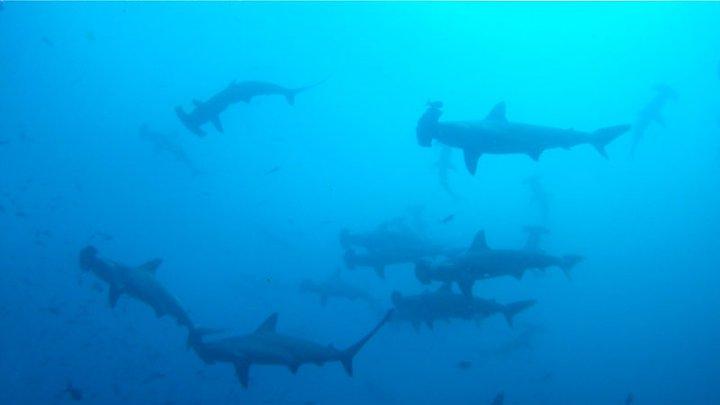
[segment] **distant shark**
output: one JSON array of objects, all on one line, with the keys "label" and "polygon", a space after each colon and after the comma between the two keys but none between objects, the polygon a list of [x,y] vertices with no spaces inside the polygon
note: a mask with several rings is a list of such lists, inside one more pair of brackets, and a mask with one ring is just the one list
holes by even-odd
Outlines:
[{"label": "distant shark", "polygon": [[303,292],[314,294],[319,296],[321,305],[326,306],[329,298],[344,298],[352,301],[361,300],[372,306],[377,304],[369,293],[353,286],[343,281],[340,276],[340,272],[338,271],[327,279],[321,282],[317,282],[305,279],[300,282],[299,288]]},{"label": "distant shark", "polygon": [[349,376],[353,375],[353,359],[360,350],[380,329],[392,315],[392,311],[388,311],[379,323],[361,339],[346,349],[342,350],[337,349],[331,345],[323,345],[306,340],[277,333],[276,326],[278,315],[275,313],[269,316],[253,333],[211,341],[204,341],[201,331],[195,334],[192,342],[192,346],[201,359],[208,364],[212,364],[216,362],[227,362],[233,364],[238,378],[242,386],[247,388],[249,383],[249,369],[252,364],[267,365],[280,365],[287,366],[294,375],[301,365],[310,363],[321,366],[328,362],[340,362]]},{"label": "distant shark", "polygon": [[434,139],[445,145],[463,150],[466,168],[471,174],[475,174],[478,160],[482,154],[525,154],[537,161],[544,150],[555,148],[568,149],[579,144],[592,144],[602,156],[607,157],[605,146],[613,140],[630,129],[630,125],[621,125],[603,128],[591,133],[569,129],[563,129],[511,122],[506,119],[505,103],[498,103],[482,121],[472,121],[440,122],[442,102],[428,103],[428,108],[419,120],[416,129],[417,140],[420,146],[430,147]]},{"label": "distant shark", "polygon": [[654,87],[655,95],[640,111],[633,126],[633,140],[631,154],[634,156],[637,146],[652,123],[656,123],[664,127],[665,123],[662,113],[667,103],[678,98],[677,94],[673,89],[666,85],[658,85]]},{"label": "distant shark", "polygon": [[404,296],[399,291],[394,291],[391,298],[396,310],[392,320],[410,322],[417,331],[421,324],[425,324],[432,330],[435,321],[440,320],[448,321],[452,319],[473,320],[481,320],[496,314],[500,314],[504,316],[509,326],[513,325],[514,316],[534,305],[537,301],[533,300],[519,301],[504,305],[492,300],[487,300],[454,293],[451,288],[450,284],[446,284],[434,292],[428,292],[416,295]]},{"label": "distant shark", "polygon": [[446,254],[446,249],[433,243],[403,221],[396,220],[383,223],[372,231],[352,233],[347,230],[342,230],[340,234],[340,242],[345,251],[343,258],[347,268],[352,269],[359,267],[368,267],[373,268],[379,277],[384,278],[386,266],[408,263],[414,263],[421,259]]},{"label": "distant shark", "polygon": [[140,127],[139,132],[140,137],[146,140],[152,144],[156,152],[165,152],[171,155],[179,162],[188,168],[192,173],[196,175],[201,173],[196,167],[194,163],[184,150],[181,145],[171,139],[165,134],[154,131],[149,128],[147,124],[145,124]]},{"label": "distant shark", "polygon": [[279,95],[285,97],[289,105],[293,105],[297,94],[319,85],[326,80],[317,83],[299,88],[289,88],[263,81],[246,81],[240,82],[234,81],[225,88],[204,102],[193,100],[194,108],[190,113],[186,113],[180,105],[175,108],[175,112],[184,126],[193,133],[199,136],[204,136],[205,134],[201,127],[208,122],[212,123],[218,132],[223,132],[223,127],[219,115],[231,105],[241,102],[249,103],[254,97],[272,95]]},{"label": "distant shark", "polygon": [[542,270],[551,267],[559,267],[569,278],[571,269],[582,260],[582,256],[570,255],[559,257],[550,255],[535,249],[522,249],[518,250],[504,249],[491,249],[487,244],[484,231],[478,231],[468,251],[439,265],[432,265],[422,262],[416,263],[415,274],[419,281],[424,284],[428,284],[433,281],[445,283],[457,283],[464,295],[471,296],[474,281],[503,276],[510,276],[521,279],[525,271],[532,269]]},{"label": "distant shark", "polygon": [[156,270],[162,264],[162,259],[153,259],[140,266],[133,267],[100,258],[97,249],[91,245],[81,249],[79,256],[79,264],[81,269],[92,272],[98,278],[108,284],[109,289],[108,298],[109,305],[114,308],[119,298],[123,293],[144,303],[154,309],[158,317],[169,315],[174,318],[181,325],[185,326],[192,333],[194,329],[194,325],[175,297],[170,294],[159,282],[155,276]]}]

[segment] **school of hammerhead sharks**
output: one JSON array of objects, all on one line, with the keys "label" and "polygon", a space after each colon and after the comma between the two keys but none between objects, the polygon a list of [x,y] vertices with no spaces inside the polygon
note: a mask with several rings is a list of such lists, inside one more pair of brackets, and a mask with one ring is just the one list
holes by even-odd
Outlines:
[{"label": "school of hammerhead sharks", "polygon": [[[386,266],[402,264],[414,265],[416,279],[423,285],[434,283],[441,287],[415,295],[404,295],[396,290],[390,297],[393,305],[371,329],[355,343],[343,349],[279,333],[276,329],[278,314],[272,314],[253,330],[241,336],[217,337],[219,330],[196,327],[181,304],[154,276],[163,260],[155,259],[136,267],[127,265],[105,258],[91,245],[79,252],[79,265],[108,285],[108,303],[113,308],[121,296],[129,296],[151,307],[159,317],[169,315],[188,331],[187,345],[207,364],[231,363],[242,387],[248,388],[251,365],[271,365],[287,367],[294,375],[302,365],[339,362],[349,376],[353,376],[353,358],[388,321],[410,323],[416,330],[423,326],[433,329],[434,321],[455,319],[475,321],[498,314],[512,327],[514,317],[536,304],[535,299],[504,303],[473,296],[474,283],[507,275],[519,279],[527,272],[557,268],[569,277],[572,269],[584,260],[579,254],[551,255],[539,247],[543,236],[548,230],[540,226],[527,226],[527,245],[517,249],[499,249],[488,246],[484,231],[478,231],[467,248],[449,249],[432,242],[403,221],[387,221],[367,232],[340,231],[339,241],[344,251],[343,260],[348,269],[368,268],[384,279]],[[641,113],[636,125],[615,125],[588,132],[507,121],[504,102],[497,104],[483,119],[471,121],[441,121],[443,106],[442,102],[430,102],[416,124],[417,144],[428,148],[436,141],[445,147],[461,150],[468,173],[475,174],[478,161],[483,154],[523,154],[537,161],[545,150],[557,148],[566,149],[588,143],[606,158],[605,146],[632,128],[637,142],[652,121],[660,123],[663,105],[676,96],[670,88],[659,86],[655,98]],[[250,102],[258,96],[283,96],[291,106],[298,94],[320,84],[297,88],[289,88],[262,81],[234,82],[205,101],[194,100],[192,111],[176,107],[175,112],[182,125],[195,135],[204,137],[209,123],[217,132],[224,132],[220,115],[233,104]],[[300,286],[302,291],[318,295],[323,306],[330,297],[370,301],[367,293],[343,282],[337,274],[322,282],[304,280]],[[162,137],[143,127],[140,134],[162,144]],[[182,151],[169,151],[184,161]],[[501,392],[492,403],[503,404]]]}]

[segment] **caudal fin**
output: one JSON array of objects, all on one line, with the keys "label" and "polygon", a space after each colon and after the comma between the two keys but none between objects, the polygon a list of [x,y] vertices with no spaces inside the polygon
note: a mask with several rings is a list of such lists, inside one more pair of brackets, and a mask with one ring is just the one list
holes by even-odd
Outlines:
[{"label": "caudal fin", "polygon": [[608,158],[605,148],[608,144],[621,135],[626,132],[631,128],[631,125],[618,125],[616,126],[602,128],[593,132],[590,142],[597,150],[603,157]]},{"label": "caudal fin", "polygon": [[583,260],[583,257],[578,255],[569,255],[562,257],[560,261],[559,266],[567,278],[572,279],[570,271],[579,263]]},{"label": "caudal fin", "polygon": [[189,115],[178,105],[175,109],[176,114],[180,120],[183,125],[190,131],[196,135],[201,137],[206,135],[203,130],[197,125],[193,123]]},{"label": "caudal fin", "polygon": [[508,304],[503,307],[502,312],[509,326],[513,328],[513,322],[514,316],[536,304],[536,300],[527,300],[515,302]]},{"label": "caudal fin", "polygon": [[353,359],[355,356],[362,348],[382,327],[391,317],[394,312],[392,309],[387,311],[385,315],[377,325],[373,329],[357,342],[348,348],[342,351],[339,359],[345,370],[349,376],[353,376]]},{"label": "caudal fin", "polygon": [[186,343],[186,347],[195,349],[202,358],[201,352],[204,341],[203,343],[203,338],[207,335],[221,333],[224,331],[222,329],[204,328],[188,328],[188,337]]},{"label": "caudal fin", "polygon": [[298,88],[293,89],[289,89],[285,94],[288,104],[294,105],[295,101],[295,97],[297,94],[318,86],[326,82],[330,78],[329,76],[324,79],[314,83]]}]

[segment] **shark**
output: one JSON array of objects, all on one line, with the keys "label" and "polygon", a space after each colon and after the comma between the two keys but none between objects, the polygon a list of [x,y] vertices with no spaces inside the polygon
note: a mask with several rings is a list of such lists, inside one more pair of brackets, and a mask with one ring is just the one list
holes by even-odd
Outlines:
[{"label": "shark", "polygon": [[165,152],[171,155],[179,162],[190,170],[192,174],[196,175],[202,173],[197,168],[192,160],[184,150],[181,145],[171,139],[165,134],[151,130],[147,124],[143,124],[139,130],[139,136],[143,139],[151,143],[154,149],[157,153],[161,152]]},{"label": "shark", "polygon": [[352,269],[359,267],[372,267],[379,277],[384,278],[386,266],[408,263],[414,263],[420,259],[433,257],[446,254],[446,249],[432,242],[408,225],[403,221],[391,221],[382,224],[372,231],[366,232],[352,233],[347,230],[342,230],[340,234],[340,243],[345,250],[343,258],[347,268]]},{"label": "shark", "polygon": [[633,138],[631,150],[631,156],[634,156],[638,145],[651,125],[656,123],[664,128],[665,122],[663,115],[665,107],[669,101],[677,100],[678,96],[677,92],[667,85],[661,84],[654,87],[654,97],[638,112],[633,128]]},{"label": "shark", "polygon": [[297,94],[322,84],[325,80],[313,84],[297,88],[290,88],[264,81],[233,81],[226,87],[205,101],[193,100],[194,109],[188,113],[180,106],[175,106],[175,111],[182,124],[195,135],[204,137],[205,133],[201,127],[207,123],[211,123],[218,132],[224,132],[223,126],[220,120],[220,114],[230,106],[241,102],[250,103],[254,97],[277,95],[285,97],[289,105],[293,105]]},{"label": "shark", "polygon": [[79,258],[80,269],[90,272],[108,285],[108,302],[111,308],[115,307],[121,295],[127,295],[147,305],[153,309],[158,317],[168,315],[172,317],[192,334],[194,330],[193,322],[175,297],[169,292],[164,287],[157,279],[155,273],[162,263],[162,259],[153,259],[139,266],[133,267],[102,258],[98,254],[98,250],[92,246],[87,246],[80,251]]},{"label": "shark", "polygon": [[320,344],[304,339],[279,333],[275,330],[279,314],[274,313],[267,317],[252,333],[207,341],[200,330],[193,335],[192,347],[201,359],[208,364],[213,364],[219,362],[232,363],[235,369],[236,375],[242,387],[247,388],[249,384],[249,370],[252,365],[276,365],[285,366],[295,375],[301,365],[308,364],[314,364],[321,366],[330,362],[340,362],[349,376],[353,376],[353,359],[365,345],[382,327],[392,315],[393,311],[389,310],[381,320],[365,335],[346,349],[338,349],[331,345]]},{"label": "shark", "polygon": [[464,295],[471,295],[474,281],[504,276],[510,276],[520,279],[526,271],[532,269],[543,270],[550,267],[559,267],[569,279],[571,269],[583,260],[582,256],[576,255],[554,256],[534,248],[517,249],[493,249],[488,246],[484,231],[480,230],[476,234],[470,247],[466,252],[450,259],[443,263],[433,265],[423,261],[416,262],[415,274],[420,283],[427,284],[436,281],[447,283],[456,283]]},{"label": "shark", "polygon": [[419,120],[416,129],[416,136],[418,144],[423,147],[431,147],[433,139],[443,144],[463,151],[466,168],[470,174],[475,175],[479,158],[484,154],[524,154],[537,161],[545,150],[556,148],[569,149],[577,145],[588,144],[593,145],[602,156],[607,157],[605,146],[630,129],[631,125],[620,125],[603,128],[590,132],[541,126],[508,121],[506,117],[506,106],[504,102],[497,103],[486,117],[479,121],[438,121],[442,114],[443,102],[431,102]]},{"label": "shark", "polygon": [[370,305],[374,305],[377,303],[368,292],[358,288],[343,281],[338,270],[329,278],[321,282],[305,279],[300,282],[299,289],[303,292],[313,294],[319,296],[321,305],[324,307],[330,298],[344,298],[353,301],[363,301]]},{"label": "shark", "polygon": [[421,324],[426,324],[432,331],[435,321],[440,320],[448,321],[453,319],[472,320],[478,321],[496,314],[503,315],[508,325],[512,328],[514,316],[536,304],[535,300],[518,301],[507,304],[501,304],[495,301],[454,293],[449,282],[433,292],[425,292],[421,294],[406,296],[397,291],[392,292],[391,298],[395,308],[394,321],[401,321],[410,322],[416,331],[419,330]]}]

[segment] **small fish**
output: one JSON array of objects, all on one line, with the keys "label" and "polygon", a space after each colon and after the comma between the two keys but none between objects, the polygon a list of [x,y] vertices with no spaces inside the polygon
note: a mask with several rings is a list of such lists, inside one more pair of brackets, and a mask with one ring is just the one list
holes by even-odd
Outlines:
[{"label": "small fish", "polygon": [[446,224],[447,224],[453,221],[455,216],[454,214],[450,214],[441,220],[441,223]]},{"label": "small fish", "polygon": [[42,43],[49,47],[53,47],[55,46],[54,42],[47,37],[43,36],[41,39]]},{"label": "small fish", "polygon": [[278,172],[280,170],[280,166],[277,166],[277,165],[273,167],[265,172],[264,171],[264,175],[269,175]]},{"label": "small fish", "polygon": [[472,362],[467,360],[463,360],[456,363],[456,368],[460,369],[461,370],[467,370],[471,368],[472,366]]},{"label": "small fish", "polygon": [[95,36],[93,32],[91,31],[86,31],[84,37],[85,35],[85,39],[89,42],[94,42],[95,40]]},{"label": "small fish", "polygon": [[628,394],[625,401],[625,405],[629,405],[634,404],[635,400],[634,394],[632,392]]}]

